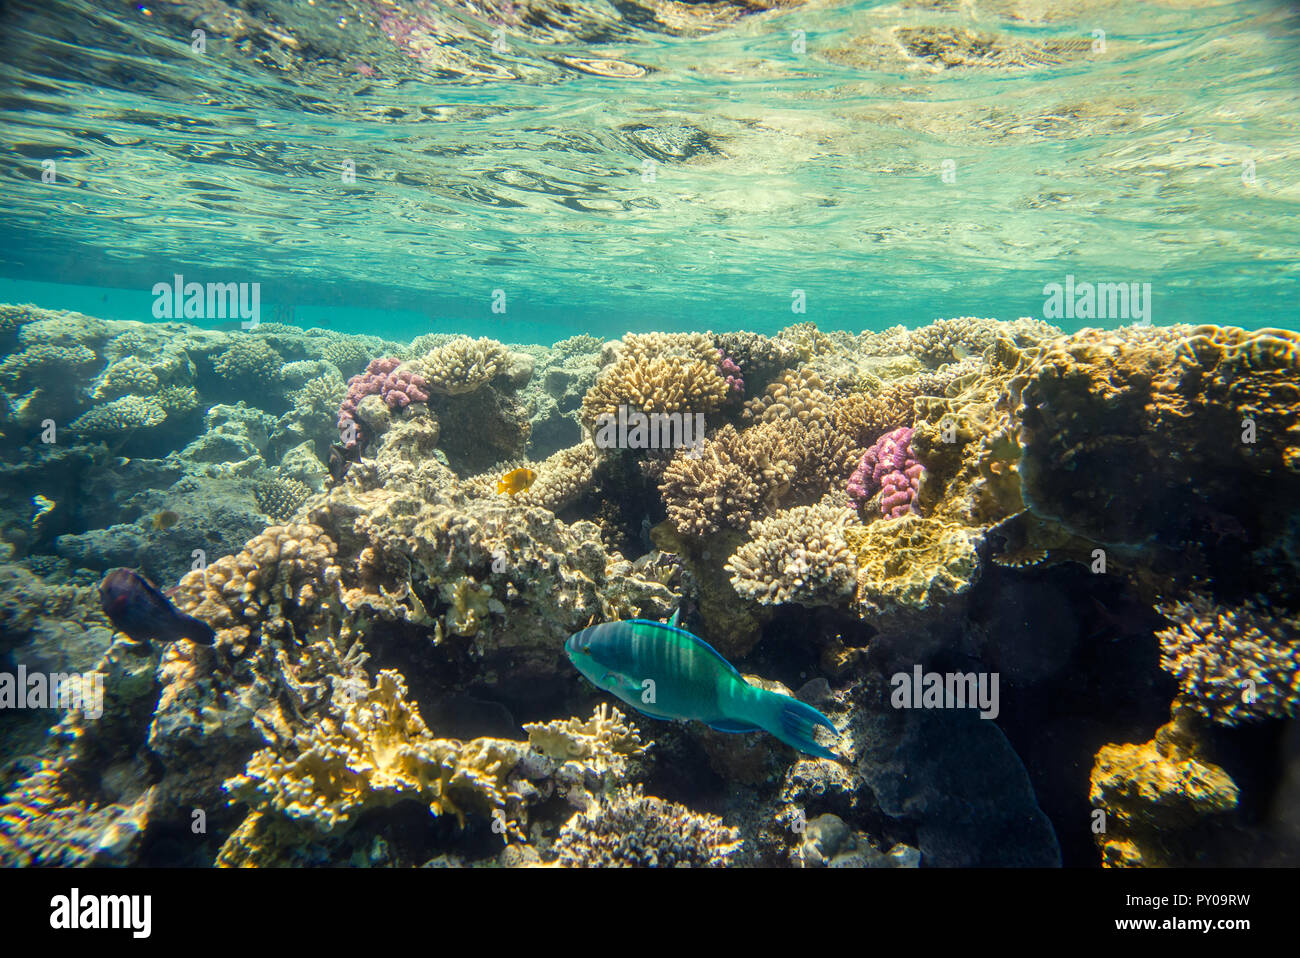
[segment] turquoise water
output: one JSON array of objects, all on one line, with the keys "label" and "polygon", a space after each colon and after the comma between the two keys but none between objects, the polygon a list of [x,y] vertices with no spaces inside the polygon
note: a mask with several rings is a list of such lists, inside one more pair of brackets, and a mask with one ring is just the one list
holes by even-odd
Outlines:
[{"label": "turquoise water", "polygon": [[[255,15],[224,4],[14,4],[7,11],[0,73],[4,198],[0,206],[0,299],[147,320],[155,282],[260,282],[263,304],[300,323],[403,337],[437,329],[545,343],[580,331],[610,337],[630,330],[775,329],[805,318],[827,328],[878,328],[954,315],[1043,316],[1045,283],[1078,281],[1151,283],[1152,321],[1290,326],[1300,159],[1296,128],[1300,17],[1285,3],[945,2],[792,4],[765,11],[726,5],[466,4],[369,2],[259,4]],[[207,25],[203,53],[190,48],[195,23]],[[44,161],[53,160],[54,183],[41,182]],[[1060,326],[1111,325],[1061,318]]]}]

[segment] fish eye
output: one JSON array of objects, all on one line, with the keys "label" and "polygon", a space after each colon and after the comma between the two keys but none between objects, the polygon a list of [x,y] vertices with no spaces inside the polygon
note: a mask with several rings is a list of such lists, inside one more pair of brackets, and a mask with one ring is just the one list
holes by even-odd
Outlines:
[{"label": "fish eye", "polygon": [[581,650],[583,654],[591,655],[591,654],[589,645],[584,645]]}]

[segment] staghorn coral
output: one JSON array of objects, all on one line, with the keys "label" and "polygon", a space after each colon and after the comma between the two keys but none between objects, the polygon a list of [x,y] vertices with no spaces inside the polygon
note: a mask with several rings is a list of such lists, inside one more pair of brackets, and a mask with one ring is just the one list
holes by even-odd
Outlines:
[{"label": "staghorn coral", "polygon": [[505,371],[509,360],[508,350],[500,342],[487,338],[473,339],[464,335],[435,347],[415,362],[426,380],[431,391],[443,395],[458,395],[475,391]]},{"label": "staghorn coral", "polygon": [[274,520],[284,521],[292,517],[305,500],[311,495],[311,488],[296,479],[275,478],[258,483],[254,490],[254,496],[261,511]]},{"label": "staghorn coral", "polygon": [[1270,718],[1289,718],[1300,714],[1300,619],[1271,613],[1263,599],[1234,608],[1222,608],[1203,595],[1192,595],[1189,599],[1158,606],[1158,610],[1175,624],[1156,633],[1161,645],[1161,667],[1179,679],[1180,702],[1220,724],[1233,725]]},{"label": "staghorn coral", "polygon": [[722,867],[730,864],[743,847],[738,830],[728,827],[716,816],[695,814],[684,806],[645,795],[641,786],[629,786],[620,790],[613,796],[576,815],[566,823],[556,844],[560,864],[569,867]]},{"label": "staghorn coral", "polygon": [[1103,746],[1097,754],[1091,774],[1090,799],[1092,807],[1106,811],[1106,829],[1095,834],[1104,867],[1138,867],[1185,866],[1198,863],[1206,827],[1237,807],[1239,794],[1237,786],[1225,771],[1202,756],[1202,748],[1188,712],[1180,709],[1169,723],[1159,729],[1152,741],[1141,744],[1115,744]]},{"label": "staghorn coral", "polygon": [[843,529],[856,518],[854,511],[841,501],[829,497],[815,506],[797,506],[756,522],[751,527],[752,540],[740,546],[727,561],[725,568],[732,576],[731,583],[740,595],[766,605],[785,604],[847,606],[855,587],[856,561],[843,536]]},{"label": "staghorn coral", "polygon": [[620,405],[632,411],[670,413],[708,414],[722,405],[729,395],[729,385],[719,372],[716,348],[708,337],[698,334],[629,334],[622,340],[615,361],[602,371],[583,399],[580,419],[586,428],[593,430],[603,415],[617,415]]},{"label": "staghorn coral", "polygon": [[923,468],[911,447],[913,429],[901,427],[882,437],[864,453],[858,466],[848,481],[847,491],[860,507],[879,492],[881,512],[887,517],[897,518],[908,513],[917,513],[916,500]]},{"label": "staghorn coral", "polygon": [[910,514],[899,518],[878,520],[865,527],[846,527],[843,537],[857,557],[858,573],[857,602],[864,615],[874,616],[918,613],[935,614],[948,606],[953,598],[967,592],[979,573],[977,547],[980,537],[978,533],[956,523]]}]

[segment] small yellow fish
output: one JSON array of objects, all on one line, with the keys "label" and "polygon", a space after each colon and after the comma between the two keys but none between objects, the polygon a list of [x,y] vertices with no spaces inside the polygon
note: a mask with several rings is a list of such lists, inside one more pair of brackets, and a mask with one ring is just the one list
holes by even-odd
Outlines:
[{"label": "small yellow fish", "polygon": [[499,494],[508,494],[513,496],[530,488],[537,477],[536,472],[526,467],[519,467],[505,474],[497,483],[497,490]]},{"label": "small yellow fish", "polygon": [[176,512],[168,510],[163,510],[152,516],[150,522],[153,529],[160,531],[173,527],[179,521],[180,517]]}]

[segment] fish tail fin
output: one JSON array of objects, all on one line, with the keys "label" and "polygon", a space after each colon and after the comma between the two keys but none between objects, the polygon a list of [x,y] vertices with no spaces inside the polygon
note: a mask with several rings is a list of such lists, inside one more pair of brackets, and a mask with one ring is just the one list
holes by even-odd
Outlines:
[{"label": "fish tail fin", "polygon": [[764,698],[766,709],[771,719],[762,726],[777,738],[804,753],[827,759],[838,761],[840,757],[816,741],[815,730],[818,726],[828,729],[834,734],[838,733],[833,723],[817,709],[791,697],[770,691]]}]

